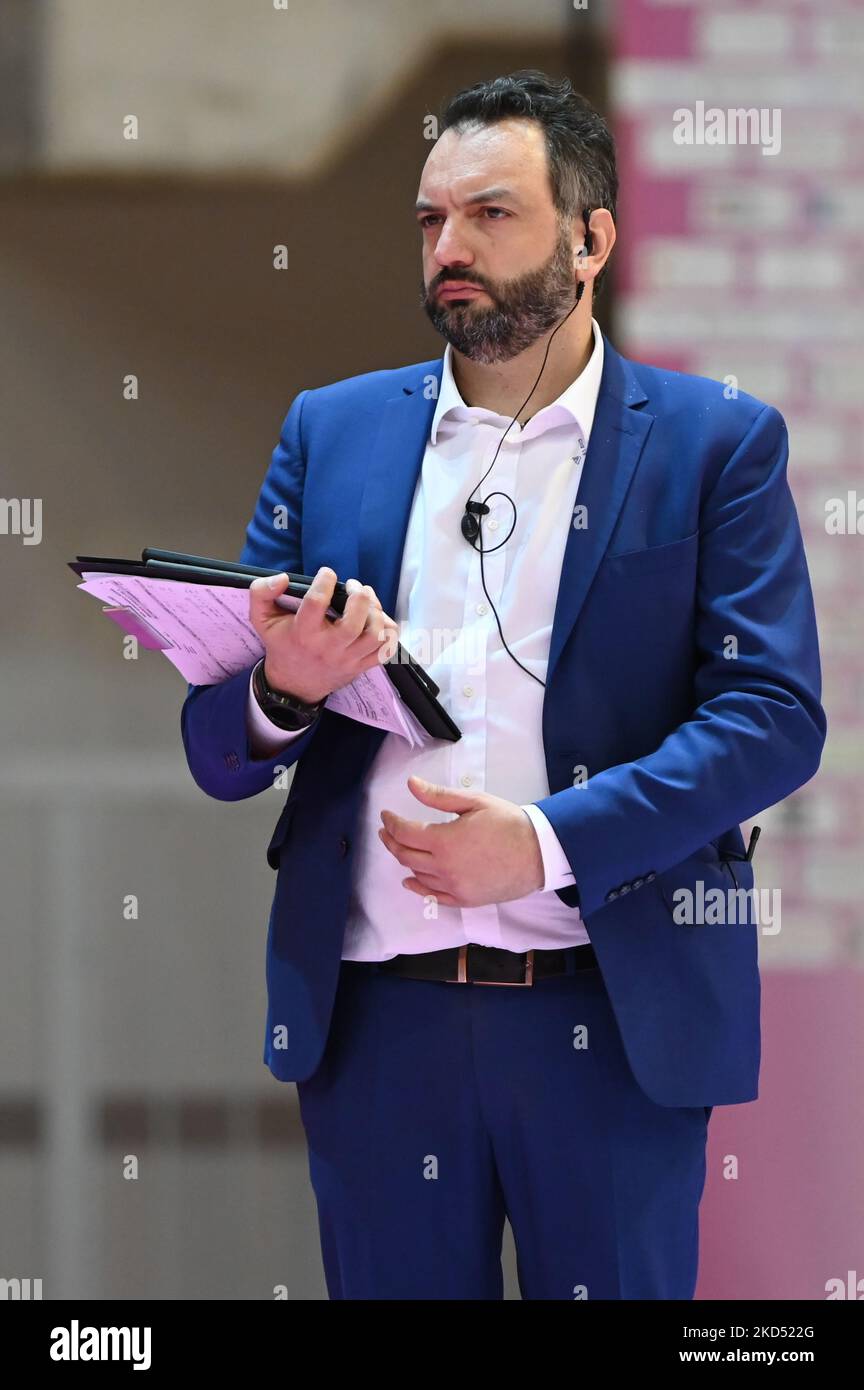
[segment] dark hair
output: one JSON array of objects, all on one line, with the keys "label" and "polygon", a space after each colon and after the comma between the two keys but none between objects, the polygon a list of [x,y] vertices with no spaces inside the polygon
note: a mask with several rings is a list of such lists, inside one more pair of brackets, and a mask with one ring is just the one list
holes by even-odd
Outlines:
[{"label": "dark hair", "polygon": [[[561,219],[580,218],[585,210],[606,208],[615,220],[618,186],[614,138],[605,120],[566,78],[556,82],[537,69],[525,69],[463,89],[450,99],[439,118],[439,133],[451,127],[459,133],[469,126],[493,124],[510,117],[536,120],[544,129],[553,203]],[[605,265],[594,280],[595,299],[607,269]]]}]

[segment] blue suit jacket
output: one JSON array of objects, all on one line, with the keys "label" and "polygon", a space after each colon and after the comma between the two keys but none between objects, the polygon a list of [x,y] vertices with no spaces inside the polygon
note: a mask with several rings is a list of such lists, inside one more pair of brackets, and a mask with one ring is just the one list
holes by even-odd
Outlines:
[{"label": "blue suit jacket", "polygon": [[[569,530],[554,616],[541,727],[551,794],[538,801],[565,849],[577,886],[557,891],[563,903],[581,908],[636,1079],[652,1100],[670,1106],[730,1104],[756,1098],[761,1047],[756,924],[683,925],[672,917],[674,891],[753,886],[752,864],[720,857],[744,849],[739,822],[778,802],[810,778],[819,765],[826,730],[812,595],[796,511],[786,480],[787,433],[780,413],[747,394],[728,400],[720,383],[627,361],[605,340],[604,371],[578,499],[587,509],[587,527]],[[278,875],[268,928],[265,1063],[280,1080],[305,1080],[315,1071],[325,1046],[339,970],[352,870],[352,842],[362,782],[384,734],[329,711],[282,756],[253,761],[246,733],[248,669],[216,686],[189,687],[180,722],[192,777],[207,794],[222,800],[244,799],[272,786],[278,766],[298,764],[266,856]],[[312,574],[323,564],[373,585],[386,612],[394,609],[410,507],[431,424],[443,363],[440,359],[300,392],[289,410],[250,524],[241,559],[256,565]],[[587,783],[574,787],[574,769],[587,768]]]}]

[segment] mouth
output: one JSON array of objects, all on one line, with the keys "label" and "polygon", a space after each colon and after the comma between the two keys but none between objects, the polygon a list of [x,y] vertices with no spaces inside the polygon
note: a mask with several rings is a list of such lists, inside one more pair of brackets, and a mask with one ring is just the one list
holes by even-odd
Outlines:
[{"label": "mouth", "polygon": [[437,292],[439,299],[450,300],[473,298],[486,292],[479,287],[465,284],[455,284],[451,282],[441,286]]}]

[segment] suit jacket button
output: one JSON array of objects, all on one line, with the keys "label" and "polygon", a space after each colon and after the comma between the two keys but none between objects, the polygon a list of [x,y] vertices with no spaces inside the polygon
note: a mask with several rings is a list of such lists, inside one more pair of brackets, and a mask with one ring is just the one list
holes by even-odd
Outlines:
[{"label": "suit jacket button", "polygon": [[655,871],[652,870],[646,875],[645,880],[647,882],[655,880],[656,875]]},{"label": "suit jacket button", "polygon": [[632,889],[637,889],[642,886],[645,880],[640,877],[633,880],[632,885]]},{"label": "suit jacket button", "polygon": [[631,883],[627,882],[622,884],[618,892],[622,895],[629,892],[631,888]]},{"label": "suit jacket button", "polygon": [[606,901],[610,902],[618,898],[618,889],[611,889],[606,895]]},{"label": "suit jacket button", "polygon": [[339,841],[339,849],[340,857],[345,858],[349,849],[349,838],[342,836]]}]

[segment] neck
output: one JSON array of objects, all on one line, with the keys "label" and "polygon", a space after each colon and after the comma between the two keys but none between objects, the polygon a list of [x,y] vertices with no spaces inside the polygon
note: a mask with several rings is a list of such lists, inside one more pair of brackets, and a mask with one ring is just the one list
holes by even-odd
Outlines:
[{"label": "neck", "polygon": [[590,303],[575,312],[557,331],[552,328],[527,349],[508,361],[494,364],[479,364],[452,349],[451,364],[455,383],[463,400],[469,405],[483,407],[510,418],[527,398],[537,378],[548,346],[549,352],[540,382],[517,419],[520,426],[545,406],[552,403],[583,371],[593,352],[594,343]]}]

